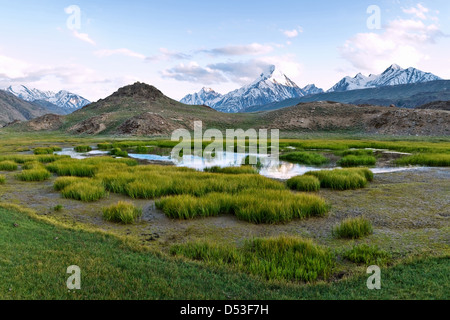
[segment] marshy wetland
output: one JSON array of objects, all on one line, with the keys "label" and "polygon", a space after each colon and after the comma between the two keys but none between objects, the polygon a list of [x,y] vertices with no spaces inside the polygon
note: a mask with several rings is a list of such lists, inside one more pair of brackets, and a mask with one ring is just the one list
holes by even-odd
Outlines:
[{"label": "marshy wetland", "polygon": [[[120,140],[107,138],[48,137],[5,137],[0,144],[0,202],[3,230],[2,244],[10,255],[18,249],[22,254],[2,257],[2,277],[11,279],[0,284],[1,298],[26,298],[30,293],[28,286],[18,285],[27,275],[26,261],[34,256],[39,262],[38,272],[42,282],[38,286],[51,288],[41,297],[102,298],[100,278],[121,286],[107,293],[108,297],[143,298],[181,298],[176,290],[184,290],[184,298],[272,298],[279,299],[324,298],[448,298],[448,275],[450,196],[450,142],[445,139],[427,140],[382,140],[345,138],[281,140],[280,163],[266,163],[262,157],[255,166],[245,165],[246,154],[237,154],[231,162],[200,159],[190,167],[171,159],[169,150],[177,143],[163,140]],[[50,260],[83,266],[97,276],[86,276],[87,289],[75,296],[68,296],[62,285],[52,282],[57,276],[47,273]],[[372,264],[378,264],[387,273],[386,290],[378,294],[367,290],[365,271]],[[403,279],[401,274],[421,280],[428,289],[423,291]],[[106,271],[116,275],[116,279],[106,275]]]}]

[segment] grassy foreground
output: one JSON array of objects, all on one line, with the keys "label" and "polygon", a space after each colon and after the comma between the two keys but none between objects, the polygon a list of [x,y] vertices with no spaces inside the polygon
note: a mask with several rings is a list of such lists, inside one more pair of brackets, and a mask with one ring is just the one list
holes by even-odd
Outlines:
[{"label": "grassy foreground", "polygon": [[[450,263],[448,257],[427,258],[382,270],[382,289],[378,291],[369,291],[366,286],[367,275],[364,268],[352,277],[337,282],[308,285],[261,281],[261,279],[235,272],[225,267],[207,267],[201,264],[172,258],[145,250],[135,244],[106,234],[75,228],[69,229],[61,225],[56,225],[35,216],[34,212],[8,208],[0,208],[0,246],[2,250],[0,257],[0,299],[297,299],[448,299],[450,290],[449,279]],[[69,292],[65,284],[68,277],[66,270],[69,265],[78,265],[81,269],[81,290]]]}]

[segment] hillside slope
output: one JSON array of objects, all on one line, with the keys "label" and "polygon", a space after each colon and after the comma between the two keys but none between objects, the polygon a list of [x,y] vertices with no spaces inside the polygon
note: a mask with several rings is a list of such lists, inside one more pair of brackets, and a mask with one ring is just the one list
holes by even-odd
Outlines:
[{"label": "hillside slope", "polygon": [[27,102],[11,94],[4,91],[0,90],[0,127],[14,121],[24,121],[32,119],[43,115],[49,113],[45,108],[38,105]]}]

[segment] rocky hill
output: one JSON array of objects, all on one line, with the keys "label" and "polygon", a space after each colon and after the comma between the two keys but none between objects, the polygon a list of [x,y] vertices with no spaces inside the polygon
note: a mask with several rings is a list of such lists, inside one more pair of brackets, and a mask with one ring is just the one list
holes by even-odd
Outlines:
[{"label": "rocky hill", "polygon": [[5,125],[14,121],[24,121],[29,120],[43,115],[49,112],[45,108],[36,104],[32,104],[4,91],[0,90],[0,127]]}]

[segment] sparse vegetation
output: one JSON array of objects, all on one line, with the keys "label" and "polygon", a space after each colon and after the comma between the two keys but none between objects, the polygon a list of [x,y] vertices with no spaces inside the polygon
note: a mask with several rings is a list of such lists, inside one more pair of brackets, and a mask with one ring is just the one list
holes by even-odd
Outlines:
[{"label": "sparse vegetation", "polygon": [[142,209],[138,208],[131,203],[123,201],[119,201],[118,203],[109,207],[103,209],[103,218],[108,221],[120,223],[125,224],[130,224],[134,222],[137,218],[141,217],[142,213]]},{"label": "sparse vegetation", "polygon": [[54,211],[59,212],[63,210],[64,208],[64,206],[60,204],[56,205],[53,209]]},{"label": "sparse vegetation", "polygon": [[18,165],[14,162],[9,160],[4,161],[0,162],[0,171],[14,171],[18,169]]},{"label": "sparse vegetation", "polygon": [[5,184],[6,182],[6,177],[4,175],[0,175],[0,184]]},{"label": "sparse vegetation", "polygon": [[364,244],[354,246],[352,249],[351,249],[344,252],[343,257],[355,263],[370,265],[385,265],[391,260],[391,255],[387,252],[378,248],[377,246],[371,246]]},{"label": "sparse vegetation", "polygon": [[321,183],[317,177],[309,175],[305,175],[301,176],[297,176],[292,178],[287,181],[287,186],[292,190],[308,192],[312,192],[319,191]]},{"label": "sparse vegetation", "polygon": [[348,167],[367,166],[373,166],[375,165],[377,160],[374,156],[360,155],[347,155],[339,160],[337,164],[343,167]]},{"label": "sparse vegetation", "polygon": [[333,229],[333,235],[338,238],[357,239],[367,236],[373,233],[373,228],[371,222],[365,218],[361,217],[351,218],[345,220],[338,225]]},{"label": "sparse vegetation", "polygon": [[296,163],[308,165],[313,165],[317,166],[325,164],[329,162],[329,160],[321,154],[309,152],[292,152],[280,156],[280,159],[283,160]]}]

